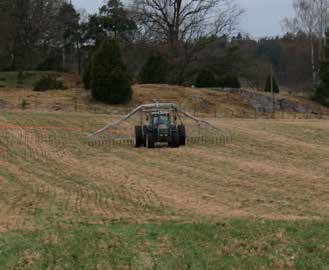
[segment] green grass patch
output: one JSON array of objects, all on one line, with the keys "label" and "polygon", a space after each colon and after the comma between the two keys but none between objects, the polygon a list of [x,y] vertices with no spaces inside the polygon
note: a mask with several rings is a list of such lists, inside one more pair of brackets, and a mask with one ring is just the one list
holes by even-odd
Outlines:
[{"label": "green grass patch", "polygon": [[215,224],[204,223],[190,224],[169,223],[157,224],[139,224],[117,223],[105,225],[93,225],[85,223],[55,223],[41,230],[31,231],[13,231],[0,235],[0,265],[6,269],[153,269],[300,269],[327,269],[329,258],[328,246],[329,242],[328,222],[284,222],[257,220],[233,220]]}]

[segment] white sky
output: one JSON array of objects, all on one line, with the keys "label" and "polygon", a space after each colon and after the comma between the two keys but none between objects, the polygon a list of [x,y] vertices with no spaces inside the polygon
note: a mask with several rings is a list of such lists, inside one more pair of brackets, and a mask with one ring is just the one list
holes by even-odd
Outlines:
[{"label": "white sky", "polygon": [[[241,20],[241,29],[243,32],[251,34],[253,37],[257,38],[265,36],[272,36],[282,34],[281,24],[281,20],[285,17],[293,15],[292,4],[292,0],[237,0],[240,4],[242,8],[246,11]],[[98,7],[102,4],[104,0],[73,0],[73,2],[77,8],[84,8],[89,12],[93,12],[97,11]]]}]

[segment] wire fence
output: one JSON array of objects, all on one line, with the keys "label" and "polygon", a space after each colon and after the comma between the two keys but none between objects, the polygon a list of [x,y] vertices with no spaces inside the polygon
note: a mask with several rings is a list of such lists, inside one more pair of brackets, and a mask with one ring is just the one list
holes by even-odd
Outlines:
[{"label": "wire fence", "polygon": [[[86,156],[95,148],[110,149],[117,147],[124,148],[134,148],[135,142],[133,131],[133,127],[130,125],[117,129],[114,133],[110,130],[93,140],[88,139],[89,132],[78,130],[65,128],[61,129],[60,127],[55,128],[49,127],[45,128],[37,127],[0,127],[0,158],[5,159],[13,159],[22,158],[27,160],[32,158],[41,162],[45,160],[55,160],[70,156],[73,153],[81,157]],[[224,145],[233,141],[231,133],[215,133],[207,132],[203,127],[194,127],[194,131],[188,126],[187,146],[196,145]]]},{"label": "wire fence", "polygon": [[214,118],[228,118],[251,119],[296,119],[294,120],[303,119],[329,119],[329,114],[325,112],[316,112],[318,113],[311,112],[307,112],[303,113],[297,112],[277,111],[273,112],[260,112],[256,110],[252,111],[248,110],[234,111],[229,109],[224,112],[214,112],[213,115]]}]

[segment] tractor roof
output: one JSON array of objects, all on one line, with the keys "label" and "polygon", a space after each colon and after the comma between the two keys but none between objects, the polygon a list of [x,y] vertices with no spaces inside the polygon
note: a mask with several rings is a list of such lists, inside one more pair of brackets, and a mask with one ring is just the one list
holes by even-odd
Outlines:
[{"label": "tractor roof", "polygon": [[155,111],[151,112],[151,115],[167,115],[171,113],[168,111],[158,111],[154,112]]}]

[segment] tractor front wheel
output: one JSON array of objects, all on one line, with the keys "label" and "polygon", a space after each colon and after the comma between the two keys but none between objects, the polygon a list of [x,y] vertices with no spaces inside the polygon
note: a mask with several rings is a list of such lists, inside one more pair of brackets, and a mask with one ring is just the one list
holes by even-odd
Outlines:
[{"label": "tractor front wheel", "polygon": [[146,139],[146,144],[147,148],[155,148],[155,139],[154,134],[153,134],[149,132],[148,134],[147,132]]},{"label": "tractor front wheel", "polygon": [[186,144],[186,130],[184,125],[179,125],[178,128],[179,140],[179,144],[183,146],[187,145]]},{"label": "tractor front wheel", "polygon": [[178,132],[174,131],[171,134],[171,141],[169,146],[173,148],[178,148],[180,145],[179,139],[179,135]]}]

